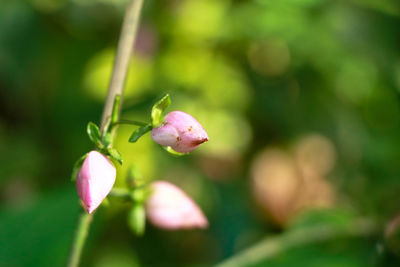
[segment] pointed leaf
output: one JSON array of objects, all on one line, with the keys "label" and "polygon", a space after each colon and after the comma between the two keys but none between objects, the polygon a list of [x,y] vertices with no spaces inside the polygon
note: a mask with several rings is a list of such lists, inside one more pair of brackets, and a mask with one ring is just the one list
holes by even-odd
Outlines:
[{"label": "pointed leaf", "polygon": [[96,146],[97,147],[102,148],[103,146],[101,138],[101,134],[99,129],[97,125],[92,122],[89,122],[87,126],[87,133],[90,139]]},{"label": "pointed leaf", "polygon": [[119,113],[120,97],[121,96],[117,94],[116,96],[115,94],[115,98],[114,100],[112,112],[111,119],[111,124],[113,124],[117,122],[118,121]]},{"label": "pointed leaf", "polygon": [[148,124],[148,125],[143,126],[135,130],[131,135],[129,139],[129,142],[133,143],[137,141],[141,136],[148,132],[152,130],[152,125]]},{"label": "pointed leaf", "polygon": [[108,147],[112,144],[113,138],[113,137],[110,131],[107,131],[103,136],[103,146],[107,148]]},{"label": "pointed leaf", "polygon": [[108,147],[107,152],[111,158],[112,158],[116,160],[122,165],[123,162],[122,157],[119,151],[114,148],[109,148]]},{"label": "pointed leaf", "polygon": [[171,102],[169,94],[166,94],[165,96],[161,98],[158,102],[153,105],[151,115],[152,124],[154,127],[159,125],[161,122],[162,118],[162,114],[165,109],[171,104]]}]

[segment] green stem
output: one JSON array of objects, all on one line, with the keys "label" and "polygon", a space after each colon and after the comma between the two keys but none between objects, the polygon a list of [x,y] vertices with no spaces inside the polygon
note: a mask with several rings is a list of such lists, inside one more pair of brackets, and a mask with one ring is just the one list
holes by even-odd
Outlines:
[{"label": "green stem", "polygon": [[113,188],[109,194],[109,196],[125,199],[131,199],[131,194],[129,190],[125,188]]},{"label": "green stem", "polygon": [[216,265],[216,267],[225,267],[250,266],[263,260],[269,259],[281,253],[286,250],[296,247],[325,241],[337,238],[367,236],[377,232],[377,227],[375,223],[366,219],[360,219],[346,226],[330,225],[322,225],[289,231],[278,236],[265,239],[262,241],[224,261]]},{"label": "green stem", "polygon": [[73,241],[73,245],[72,247],[70,256],[69,261],[67,266],[69,267],[73,267],[78,266],[80,258],[86,238],[87,238],[89,228],[93,217],[85,211],[82,211],[79,220],[75,235],[75,240]]},{"label": "green stem", "polygon": [[[114,64],[113,70],[108,90],[108,92],[101,121],[102,129],[111,115],[114,101],[116,95],[120,95],[121,99],[119,100],[122,101],[123,90],[129,65],[131,55],[135,39],[140,16],[140,12],[143,4],[143,0],[131,0],[126,9],[123,23]],[[119,108],[120,109],[122,105],[120,103]]]},{"label": "green stem", "polygon": [[[132,52],[135,41],[140,16],[140,12],[143,4],[143,0],[131,0],[127,6],[122,25],[122,27],[114,64],[111,78],[105,103],[100,128],[102,136],[107,128],[107,121],[112,119],[113,106],[116,96],[120,96],[121,98],[117,100],[122,102],[122,97],[127,73]],[[68,267],[78,267],[82,252],[87,236],[92,218],[92,216],[83,211],[83,212],[79,220],[75,237],[69,258]],[[114,139],[115,131],[115,127],[111,138]],[[119,108],[121,108],[121,104],[118,104]]]},{"label": "green stem", "polygon": [[145,126],[149,124],[149,123],[142,122],[138,121],[130,120],[123,120],[121,119],[119,120],[112,125],[115,126],[113,125],[124,124],[133,125],[140,126]]}]

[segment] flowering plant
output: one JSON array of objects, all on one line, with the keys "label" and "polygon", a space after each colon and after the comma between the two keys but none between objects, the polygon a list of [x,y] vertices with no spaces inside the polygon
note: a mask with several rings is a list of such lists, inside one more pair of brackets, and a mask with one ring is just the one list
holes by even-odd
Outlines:
[{"label": "flowering plant", "polygon": [[[171,153],[181,155],[192,151],[200,145],[208,140],[208,135],[199,122],[188,114],[181,111],[175,111],[168,113],[163,120],[163,112],[171,103],[170,96],[167,94],[153,106],[151,114],[151,122],[147,123],[126,120],[120,121],[118,113],[119,95],[114,102],[113,112],[108,123],[105,132],[101,134],[99,128],[96,124],[89,122],[87,129],[88,136],[95,146],[97,150],[90,151],[78,160],[74,167],[72,180],[76,180],[76,187],[83,206],[89,214],[94,212],[112,190],[116,177],[116,170],[111,160],[123,163],[122,156],[113,146],[111,135],[117,125],[121,122],[141,126],[130,135],[129,142],[135,143],[146,133],[151,131],[151,138]],[[135,203],[136,216],[134,228],[136,233],[142,234],[144,230],[144,223],[139,221],[139,217],[144,221],[143,209],[137,206],[145,205],[150,219],[155,225],[168,229],[202,227],[207,226],[207,221],[199,208],[185,193],[175,186],[166,182],[156,182],[151,185],[143,185],[131,188],[131,192],[127,192],[135,197],[130,199]],[[148,194],[136,193],[143,190],[154,191]],[[169,226],[171,220],[175,223],[173,227]],[[148,196],[150,203],[145,203]],[[176,216],[175,220],[170,218]],[[173,213],[170,217],[169,212]]]},{"label": "flowering plant", "polygon": [[[168,93],[153,105],[149,123],[119,119],[120,101],[120,96],[116,95],[114,100],[111,114],[106,120],[102,132],[96,124],[89,122],[87,128],[87,133],[96,148],[83,156],[75,163],[71,179],[76,182],[76,188],[86,215],[92,215],[108,195],[128,199],[133,204],[129,213],[129,224],[134,233],[138,235],[143,235],[145,230],[146,218],[155,226],[167,230],[198,228],[204,228],[208,227],[208,221],[199,207],[189,196],[176,186],[166,181],[156,181],[149,184],[143,184],[135,180],[130,188],[113,188],[117,174],[113,161],[123,164],[122,154],[113,147],[113,137],[118,124],[131,124],[139,127],[133,131],[128,141],[134,143],[151,130],[151,137],[154,141],[162,146],[170,153],[176,155],[183,155],[189,153],[208,140],[208,135],[199,122],[190,115],[181,111],[173,111],[163,116],[164,111],[171,103]],[[82,220],[87,225],[90,220]]]},{"label": "flowering plant", "polygon": [[167,94],[154,104],[151,111],[149,122],[142,122],[120,119],[120,105],[129,64],[136,35],[143,0],[131,0],[126,9],[113,70],[100,126],[89,121],[87,128],[87,133],[95,148],[76,161],[72,174],[72,181],[75,181],[78,194],[84,210],[80,217],[68,264],[72,267],[78,266],[83,246],[87,236],[92,216],[107,196],[121,197],[129,200],[132,204],[129,214],[129,223],[134,233],[138,235],[144,234],[146,221],[146,216],[152,224],[161,228],[173,230],[175,229],[204,228],[208,225],[208,221],[196,203],[179,188],[167,182],[154,182],[150,184],[141,184],[138,180],[131,184],[131,188],[113,188],[117,174],[113,161],[123,165],[123,159],[121,154],[113,145],[114,137],[119,124],[131,124],[139,127],[133,131],[128,141],[135,144],[142,136],[151,131],[151,138],[172,154],[181,155],[191,152],[201,144],[208,141],[208,135],[201,125],[191,116],[181,111],[174,111],[163,117],[164,110],[172,103],[168,94]]}]

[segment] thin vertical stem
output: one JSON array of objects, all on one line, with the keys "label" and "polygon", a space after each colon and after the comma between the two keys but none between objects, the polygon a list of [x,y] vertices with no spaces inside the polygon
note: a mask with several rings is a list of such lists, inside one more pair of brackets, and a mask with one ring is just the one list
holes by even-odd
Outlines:
[{"label": "thin vertical stem", "polygon": [[122,96],[130,59],[133,48],[140,17],[140,12],[143,4],[143,0],[133,0],[128,4],[122,27],[120,38],[116,55],[112,74],[108,90],[108,94],[106,99],[101,122],[101,130],[104,130],[107,120],[111,114],[114,100],[116,95],[120,95],[122,100]]},{"label": "thin vertical stem", "polygon": [[[122,28],[120,36],[111,78],[102,116],[100,129],[103,135],[107,122],[111,118],[114,100],[116,95],[120,95],[120,100],[122,103],[122,98],[126,77],[135,40],[140,17],[140,13],[143,4],[143,0],[131,0],[127,6],[123,21]],[[91,214],[87,214],[86,211],[82,211],[79,220],[67,267],[78,267],[82,252],[88,233],[93,216]]]},{"label": "thin vertical stem", "polygon": [[71,267],[78,266],[83,247],[88,234],[88,232],[92,218],[93,218],[91,214],[89,214],[84,211],[82,211],[82,212],[79,219],[78,226],[76,230],[75,237],[71,251],[71,253],[67,267]]}]

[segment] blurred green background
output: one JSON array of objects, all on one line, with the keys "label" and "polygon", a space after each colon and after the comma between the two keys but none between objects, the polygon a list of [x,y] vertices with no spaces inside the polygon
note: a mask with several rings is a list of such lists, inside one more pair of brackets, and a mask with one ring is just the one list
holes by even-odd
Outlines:
[{"label": "blurred green background", "polygon": [[[179,185],[199,204],[209,219],[210,227],[206,230],[167,232],[148,226],[144,237],[138,238],[131,233],[126,218],[130,205],[116,200],[98,210],[84,252],[81,266],[211,266],[266,238],[283,236],[297,227],[312,227],[314,223],[351,224],[359,218],[366,218],[378,225],[378,229],[363,236],[349,238],[343,237],[285,249],[256,266],[399,266],[400,241],[396,238],[400,198],[400,2],[387,0],[176,0],[154,1],[146,0],[124,98],[123,118],[148,120],[151,105],[164,93],[169,92],[172,98],[170,110],[182,110],[197,117],[209,134],[211,140],[187,157],[173,157],[151,141],[148,134],[135,145],[127,142],[133,127],[124,125],[119,128],[117,145],[126,163],[118,171],[117,185],[124,187],[127,171],[133,163],[146,180],[165,179]],[[69,181],[74,161],[92,148],[84,130],[88,121],[99,122],[103,106],[126,0],[1,0],[0,8],[0,266],[65,266],[80,208],[74,184]],[[391,221],[392,225],[384,238],[385,226]]]}]

